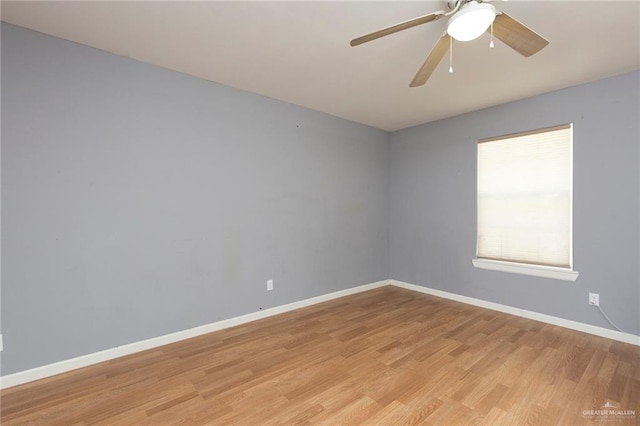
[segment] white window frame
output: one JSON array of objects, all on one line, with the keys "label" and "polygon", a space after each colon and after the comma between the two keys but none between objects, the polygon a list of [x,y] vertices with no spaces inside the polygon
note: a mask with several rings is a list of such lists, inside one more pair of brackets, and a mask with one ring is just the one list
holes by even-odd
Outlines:
[{"label": "white window frame", "polygon": [[[571,186],[570,197],[570,215],[569,268],[557,267],[542,265],[519,263],[510,261],[478,258],[478,228],[476,228],[476,258],[472,260],[473,266],[477,268],[495,271],[506,272],[540,277],[571,281],[575,281],[579,275],[578,271],[573,270],[573,123],[563,125],[550,127],[496,137],[480,139],[477,142],[478,144],[533,134],[548,132],[556,129],[567,128],[568,125],[571,130],[570,157],[570,182]],[[477,198],[477,206],[479,202],[478,187],[476,190]],[[479,157],[477,154],[477,160],[479,163]]]}]

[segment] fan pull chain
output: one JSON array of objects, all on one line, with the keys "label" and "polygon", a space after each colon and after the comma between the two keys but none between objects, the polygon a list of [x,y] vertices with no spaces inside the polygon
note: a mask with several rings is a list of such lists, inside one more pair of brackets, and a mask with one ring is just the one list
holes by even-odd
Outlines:
[{"label": "fan pull chain", "polygon": [[490,46],[489,46],[492,50],[495,46],[494,47],[493,32],[493,21],[491,24],[491,37]]},{"label": "fan pull chain", "polygon": [[452,59],[453,55],[453,37],[450,37],[450,53],[449,57],[450,61],[449,73],[453,73]]}]

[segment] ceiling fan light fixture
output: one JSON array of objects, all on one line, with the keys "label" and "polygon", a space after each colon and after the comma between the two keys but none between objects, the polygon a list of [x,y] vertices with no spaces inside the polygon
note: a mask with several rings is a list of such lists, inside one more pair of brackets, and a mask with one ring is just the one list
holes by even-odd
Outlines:
[{"label": "ceiling fan light fixture", "polygon": [[470,41],[476,39],[485,32],[494,21],[496,14],[495,7],[487,3],[479,3],[474,0],[464,5],[462,9],[450,17],[447,24],[447,33],[452,37],[458,41]]}]

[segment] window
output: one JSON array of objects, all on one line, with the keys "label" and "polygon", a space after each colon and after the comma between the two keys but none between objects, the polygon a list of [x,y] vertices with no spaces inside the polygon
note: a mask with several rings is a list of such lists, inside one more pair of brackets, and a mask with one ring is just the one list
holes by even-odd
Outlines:
[{"label": "window", "polygon": [[572,124],[487,139],[478,140],[478,194],[477,227],[477,257],[473,262],[476,267],[575,281],[579,273],[572,270]]}]

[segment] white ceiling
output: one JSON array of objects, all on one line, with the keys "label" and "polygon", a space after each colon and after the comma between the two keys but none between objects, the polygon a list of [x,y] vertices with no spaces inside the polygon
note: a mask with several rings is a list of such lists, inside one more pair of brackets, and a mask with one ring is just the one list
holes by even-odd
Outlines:
[{"label": "white ceiling", "polygon": [[381,1],[185,2],[2,1],[1,12],[3,21],[156,65],[376,127],[391,131],[622,73],[640,69],[640,1],[494,1],[494,5],[547,38],[551,44],[536,55],[526,59],[497,40],[495,49],[489,50],[489,35],[471,42],[454,44],[454,74],[447,73],[448,62],[446,57],[424,87],[408,88],[409,83],[446,26],[444,19],[417,27],[352,48],[348,43],[354,37],[437,10],[449,10],[444,1]]}]

